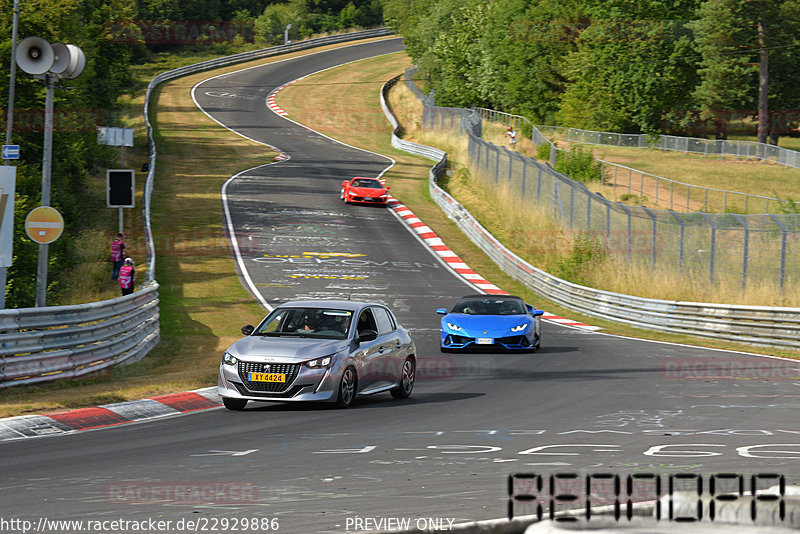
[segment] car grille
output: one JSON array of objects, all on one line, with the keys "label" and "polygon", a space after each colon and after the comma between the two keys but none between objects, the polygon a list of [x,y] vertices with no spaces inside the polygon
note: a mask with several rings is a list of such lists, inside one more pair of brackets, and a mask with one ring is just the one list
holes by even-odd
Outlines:
[{"label": "car grille", "polygon": [[[301,364],[269,364],[240,361],[238,367],[239,376],[246,388],[251,391],[258,392],[274,392],[278,393],[283,392],[289,387],[299,374]],[[286,374],[286,382],[281,383],[265,382],[252,382],[247,379],[248,373],[253,372],[262,372]]]},{"label": "car grille", "polygon": [[530,342],[526,336],[512,336],[508,337],[498,338],[494,341],[505,346],[517,346],[526,347],[530,346]]}]

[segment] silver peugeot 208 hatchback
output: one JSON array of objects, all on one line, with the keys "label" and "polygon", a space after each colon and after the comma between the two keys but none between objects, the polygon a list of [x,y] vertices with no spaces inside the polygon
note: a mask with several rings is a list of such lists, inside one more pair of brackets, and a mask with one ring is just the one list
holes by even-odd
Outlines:
[{"label": "silver peugeot 208 hatchback", "polygon": [[243,410],[248,401],[320,401],[335,402],[341,407],[350,406],[357,397],[387,391],[396,399],[409,397],[414,385],[416,368],[416,349],[409,332],[401,326],[392,312],[382,304],[345,300],[305,300],[288,302],[276,308],[257,326],[247,325],[241,329],[245,337],[232,344],[225,352],[219,367],[218,390],[226,409]]}]

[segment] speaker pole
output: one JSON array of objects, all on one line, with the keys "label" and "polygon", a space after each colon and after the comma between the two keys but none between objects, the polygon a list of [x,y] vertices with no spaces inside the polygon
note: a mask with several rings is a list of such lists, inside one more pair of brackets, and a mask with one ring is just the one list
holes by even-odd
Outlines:
[{"label": "speaker pole", "polygon": [[[56,77],[46,72],[44,78],[46,89],[43,153],[41,206],[50,206],[51,177],[52,151],[54,97],[54,85]],[[48,256],[48,244],[40,244],[37,269],[36,307],[46,307],[46,302]]]},{"label": "speaker pole", "polygon": [[[11,144],[12,139],[14,110],[16,65],[15,56],[18,34],[19,0],[14,0],[13,7],[12,38],[10,66],[10,75],[8,99],[7,119],[5,144]],[[5,298],[7,282],[7,267],[0,267],[0,310],[6,309]],[[4,160],[4,165],[10,165],[12,160]],[[10,199],[12,209],[15,205],[14,199]]]},{"label": "speaker pole", "polygon": [[[15,57],[18,33],[19,0],[14,0],[13,11],[12,36],[12,43],[10,67],[10,77],[8,99],[8,105],[5,144],[11,144],[13,128],[13,116],[14,110],[15,88],[16,64]],[[5,165],[10,165],[11,160],[5,160]]]}]

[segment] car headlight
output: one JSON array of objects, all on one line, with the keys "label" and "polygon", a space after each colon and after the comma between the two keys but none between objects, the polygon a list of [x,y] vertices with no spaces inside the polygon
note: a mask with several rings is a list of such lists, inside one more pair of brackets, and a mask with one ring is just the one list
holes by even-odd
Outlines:
[{"label": "car headlight", "polygon": [[448,322],[447,323],[448,328],[449,328],[454,331],[461,331],[462,329],[461,327],[455,324]]},{"label": "car headlight", "polygon": [[327,368],[331,366],[334,360],[333,356],[327,356],[325,357],[319,358],[305,362],[305,364],[309,369]]},{"label": "car headlight", "polygon": [[238,363],[238,359],[226,351],[223,356],[223,363],[227,365],[235,365]]},{"label": "car headlight", "polygon": [[511,331],[514,332],[519,332],[525,330],[528,326],[527,322],[526,324],[519,325],[511,328]]}]

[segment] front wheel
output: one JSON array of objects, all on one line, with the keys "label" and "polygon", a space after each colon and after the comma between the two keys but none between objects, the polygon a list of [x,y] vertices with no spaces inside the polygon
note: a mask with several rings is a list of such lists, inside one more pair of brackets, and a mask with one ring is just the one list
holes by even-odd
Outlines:
[{"label": "front wheel", "polygon": [[352,405],[356,395],[357,379],[356,370],[352,367],[347,367],[343,372],[339,388],[339,393],[337,401],[338,408],[346,408]]},{"label": "front wheel", "polygon": [[536,352],[540,350],[541,346],[541,339],[539,335],[535,333],[534,339],[533,346],[532,344],[531,352]]},{"label": "front wheel", "polygon": [[245,399],[232,398],[222,397],[223,405],[229,410],[236,411],[240,411],[244,409],[248,401]]},{"label": "front wheel", "polygon": [[390,391],[390,393],[394,399],[403,399],[409,397],[413,389],[415,381],[415,361],[412,357],[408,357],[404,362],[399,385]]}]

